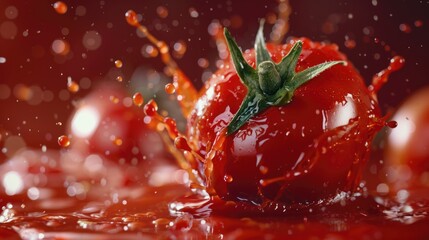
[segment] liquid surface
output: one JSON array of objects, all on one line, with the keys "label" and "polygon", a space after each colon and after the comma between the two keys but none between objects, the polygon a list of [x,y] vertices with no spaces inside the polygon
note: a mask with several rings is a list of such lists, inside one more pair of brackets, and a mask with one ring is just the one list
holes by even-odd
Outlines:
[{"label": "liquid surface", "polygon": [[[56,152],[25,151],[1,166],[0,170],[5,178],[14,179],[16,185],[7,185],[1,201],[2,211],[0,218],[0,236],[15,239],[109,239],[113,236],[125,239],[138,239],[164,236],[168,238],[177,237],[218,239],[261,238],[265,237],[281,239],[288,235],[290,239],[313,238],[330,239],[423,239],[429,235],[427,212],[429,195],[425,190],[404,192],[391,199],[378,197],[341,194],[330,200],[329,204],[315,205],[303,211],[299,206],[286,206],[274,205],[267,207],[263,213],[254,206],[226,202],[192,193],[186,185],[186,175],[184,171],[167,164],[154,167],[143,164],[138,166],[114,164],[110,162],[103,162],[97,168],[97,163],[86,160],[75,159],[74,165],[70,165],[70,153]],[[75,167],[82,168],[81,174],[72,176]],[[135,174],[145,168],[150,174]]]}]

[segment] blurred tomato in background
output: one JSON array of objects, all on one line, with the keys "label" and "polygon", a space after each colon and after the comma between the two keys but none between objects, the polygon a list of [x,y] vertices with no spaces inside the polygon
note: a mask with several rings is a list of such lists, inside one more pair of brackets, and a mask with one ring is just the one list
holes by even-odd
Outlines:
[{"label": "blurred tomato in background", "polygon": [[67,128],[72,140],[70,148],[86,153],[95,153],[119,163],[132,162],[135,164],[144,157],[157,155],[161,156],[164,151],[162,141],[156,132],[150,129],[144,122],[144,114],[138,107],[133,104],[131,97],[117,84],[106,83],[98,87],[95,87],[93,91],[76,104],[76,110],[72,115]]},{"label": "blurred tomato in background", "polygon": [[399,108],[394,115],[392,119],[398,123],[397,127],[388,131],[385,160],[386,161],[384,171],[387,177],[387,181],[394,190],[399,190],[404,188],[429,187],[429,88],[427,87],[418,91],[408,98]]}]

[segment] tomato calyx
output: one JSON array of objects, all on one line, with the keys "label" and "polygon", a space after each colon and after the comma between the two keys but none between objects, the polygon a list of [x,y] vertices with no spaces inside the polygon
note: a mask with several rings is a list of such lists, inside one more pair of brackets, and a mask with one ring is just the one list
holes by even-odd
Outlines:
[{"label": "tomato calyx", "polygon": [[227,128],[227,134],[229,135],[235,132],[251,118],[271,106],[280,106],[288,104],[292,99],[295,90],[324,71],[335,65],[340,64],[346,65],[346,61],[330,61],[310,67],[300,72],[296,73],[295,68],[302,50],[302,41],[297,41],[286,56],[278,63],[274,63],[267,49],[263,35],[263,22],[262,20],[256,37],[255,46],[256,69],[250,66],[244,58],[242,52],[228,30],[225,27],[224,33],[234,67],[243,84],[247,87],[248,91],[239,109],[230,123]]}]

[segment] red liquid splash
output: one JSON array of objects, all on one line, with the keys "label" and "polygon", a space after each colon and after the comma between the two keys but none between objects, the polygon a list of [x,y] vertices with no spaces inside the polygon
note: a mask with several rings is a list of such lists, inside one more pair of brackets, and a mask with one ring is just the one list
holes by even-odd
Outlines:
[{"label": "red liquid splash", "polygon": [[404,65],[405,64],[405,60],[404,58],[399,56],[395,56],[395,57],[391,59],[389,66],[385,69],[374,75],[371,85],[368,88],[371,93],[375,96],[382,87],[388,81],[390,74],[401,69]]},{"label": "red liquid splash", "polygon": [[145,26],[141,25],[138,21],[136,13],[132,10],[130,10],[125,13],[126,20],[130,25],[135,27],[145,35],[149,41],[155,45],[159,50],[161,54],[161,58],[171,72],[173,76],[173,83],[177,91],[177,100],[179,101],[184,116],[188,116],[193,107],[197,97],[197,91],[187,76],[177,67],[177,63],[173,60],[169,52],[169,49],[166,43],[162,41],[160,41],[151,34]]},{"label": "red liquid splash", "polygon": [[[205,177],[212,175],[212,160],[217,153],[222,150],[221,146],[225,140],[225,131],[220,131],[204,160],[196,151],[193,150],[193,146],[188,143],[187,139],[179,134],[174,121],[169,119],[167,121],[157,113],[156,103],[153,101],[147,104],[144,108],[146,115],[151,117],[159,123],[164,123],[170,138],[174,143],[175,148],[184,151],[185,156],[189,152],[186,166],[193,166],[193,170],[198,172],[198,164],[194,163],[197,158],[203,165]],[[313,155],[305,157],[311,160],[297,166],[288,173],[281,177],[268,179],[261,179],[260,182],[262,188],[266,187],[277,182],[284,182],[283,191],[287,186],[289,181],[291,181],[296,177],[307,174],[317,162],[322,152],[327,150],[321,147],[316,147],[314,151],[308,154]],[[322,141],[337,139],[337,143],[330,145],[341,145],[343,140],[353,136],[363,141],[370,142],[375,132],[385,125],[394,127],[392,122],[386,123],[381,121],[372,123],[368,128],[373,129],[368,136],[363,136],[360,132],[358,128],[353,128],[353,123],[344,127],[348,129],[337,129],[326,134],[325,138],[321,137],[318,141]],[[135,26],[143,33],[147,36],[149,40],[159,48],[162,55],[163,62],[173,70],[173,75],[181,72],[175,63],[171,58],[164,42],[157,40],[154,36],[150,34],[146,28],[138,23],[135,12],[131,10],[126,13],[127,22],[131,25]],[[401,57],[394,57],[388,68],[375,76],[369,88],[375,99],[377,92],[387,80],[391,72],[399,70],[402,66],[404,61]],[[359,175],[363,164],[355,164],[357,166],[350,171],[348,178],[353,180],[347,181],[350,183],[349,190],[355,189],[359,182]],[[216,33],[220,33],[219,26],[213,32],[217,44],[225,44]],[[204,183],[207,192],[214,192],[209,180]],[[228,182],[233,182],[233,177],[225,175],[224,179]],[[167,93],[173,92],[169,89],[174,84],[167,84],[165,89]],[[370,148],[362,149],[359,152],[367,153]],[[178,92],[187,90],[178,85]],[[181,106],[183,112],[190,112],[184,107],[186,104]],[[284,193],[281,189],[277,194],[279,198]],[[357,157],[356,162],[363,157]],[[262,169],[261,172],[266,171],[269,169]],[[284,26],[287,32],[288,26]]]}]

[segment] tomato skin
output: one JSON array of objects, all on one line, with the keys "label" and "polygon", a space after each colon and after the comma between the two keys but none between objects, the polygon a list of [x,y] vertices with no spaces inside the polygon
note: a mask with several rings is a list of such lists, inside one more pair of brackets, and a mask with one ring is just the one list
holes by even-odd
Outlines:
[{"label": "tomato skin", "polygon": [[424,187],[429,187],[429,95],[429,86],[413,94],[401,105],[392,118],[397,123],[397,127],[390,130],[388,134],[385,155],[385,171],[383,171],[387,176],[387,181],[392,191],[397,191],[401,189]]},{"label": "tomato skin", "polygon": [[[378,105],[371,97],[362,79],[350,63],[346,66],[334,66],[297,89],[290,103],[280,107],[271,107],[252,118],[236,132],[226,137],[222,149],[212,160],[212,166],[205,165],[201,168],[209,168],[208,185],[213,187],[220,197],[227,200],[249,201],[258,204],[267,199],[285,202],[302,202],[313,201],[333,195],[342,190],[350,190],[354,174],[366,160],[367,146],[373,135],[372,131],[368,126],[380,115]],[[202,90],[194,110],[188,120],[188,137],[192,146],[202,157],[206,155],[214,141],[217,133],[229,123],[240,105],[247,91],[237,75],[232,65],[227,64],[210,79]],[[323,62],[337,60],[346,60],[345,56],[338,52],[336,45],[329,45],[311,42],[307,39],[303,39],[303,49],[296,68],[297,72]],[[351,138],[335,142],[333,149],[331,144],[322,143],[323,138],[331,134],[333,138],[339,138],[340,134],[337,128],[348,124],[354,118],[358,125],[353,130],[359,137]],[[293,169],[295,165],[301,166],[300,170],[308,172],[287,181],[280,181],[261,187],[261,181],[282,177]],[[280,46],[266,45],[274,61],[278,62],[287,54],[293,43]],[[249,64],[254,67],[254,50],[245,52],[245,57]],[[327,148],[319,157],[309,156],[323,148]],[[308,161],[314,164],[310,167],[304,167]],[[285,190],[278,194],[281,187]]]},{"label": "tomato skin", "polygon": [[[114,162],[121,163],[136,163],[142,161],[143,156],[149,158],[162,155],[164,148],[161,140],[156,132],[149,129],[144,122],[144,115],[143,110],[133,105],[130,98],[127,106],[124,105],[124,98],[132,96],[120,85],[107,84],[100,86],[96,86],[93,91],[80,101],[76,110],[70,121],[68,134],[71,135],[71,148],[85,154],[97,154]],[[86,127],[87,122],[94,123]]]}]

